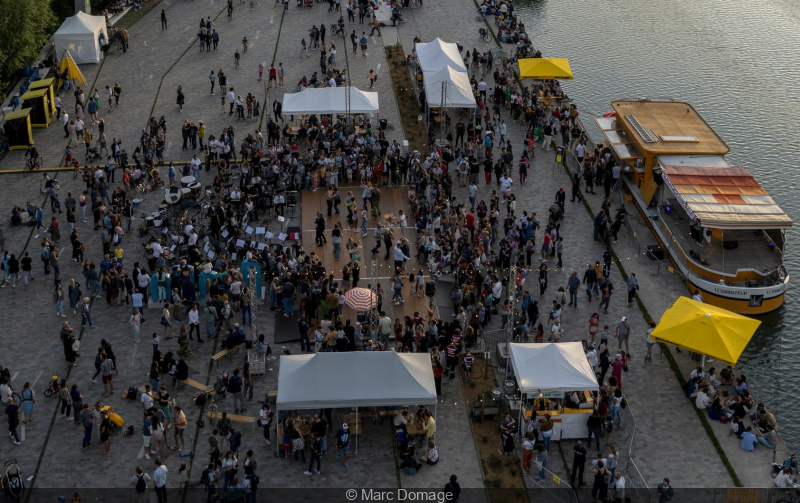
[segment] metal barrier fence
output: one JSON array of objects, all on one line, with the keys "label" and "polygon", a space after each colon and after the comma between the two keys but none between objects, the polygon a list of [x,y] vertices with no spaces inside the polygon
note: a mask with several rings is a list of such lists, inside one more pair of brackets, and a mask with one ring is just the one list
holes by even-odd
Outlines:
[{"label": "metal barrier fence", "polygon": [[630,498],[632,502],[645,503],[650,503],[653,493],[648,486],[644,478],[641,474],[633,459],[629,459],[624,471],[626,496]]},{"label": "metal barrier fence", "polygon": [[576,494],[571,485],[547,469],[538,464],[534,455],[534,460],[531,467],[531,473],[527,474],[528,486],[533,492],[531,500],[538,502],[549,501],[561,503],[578,503],[578,499]]}]

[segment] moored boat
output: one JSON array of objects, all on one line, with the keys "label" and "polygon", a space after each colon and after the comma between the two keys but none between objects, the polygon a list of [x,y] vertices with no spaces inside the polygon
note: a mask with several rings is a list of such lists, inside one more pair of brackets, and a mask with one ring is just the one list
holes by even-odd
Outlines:
[{"label": "moored boat", "polygon": [[614,112],[596,120],[622,172],[621,181],[637,210],[657,240],[665,256],[682,274],[691,294],[700,293],[703,301],[743,314],[760,314],[775,310],[783,304],[789,278],[783,264],[786,241],[785,230],[792,226],[792,220],[773,200],[745,168],[732,166],[725,158],[730,149],[689,103],[675,101],[645,100],[620,100],[612,102]]}]

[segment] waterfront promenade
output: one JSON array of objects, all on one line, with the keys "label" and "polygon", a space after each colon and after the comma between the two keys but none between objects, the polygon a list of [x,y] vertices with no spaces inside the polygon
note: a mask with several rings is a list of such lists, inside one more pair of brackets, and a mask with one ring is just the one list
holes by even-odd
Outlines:
[{"label": "waterfront promenade", "polygon": [[[81,67],[88,80],[101,90],[119,80],[123,86],[120,108],[109,114],[101,112],[109,139],[120,136],[130,154],[148,117],[164,115],[169,124],[165,160],[188,161],[193,151],[181,151],[179,128],[183,118],[205,121],[208,134],[216,134],[233,120],[220,112],[220,94],[209,96],[207,74],[223,67],[238,95],[251,92],[259,98],[264,112],[302,77],[318,70],[317,57],[299,58],[300,40],[314,24],[330,25],[338,18],[321,4],[303,11],[292,5],[287,13],[264,1],[252,12],[238,3],[231,22],[227,19],[221,2],[178,0],[164,5],[170,18],[170,29],[161,32],[158,17],[160,6],[130,29],[131,47],[127,55],[115,52],[101,65]],[[98,400],[102,385],[90,382],[95,348],[102,337],[113,341],[121,373],[115,379],[117,396],[108,400],[137,431],[132,438],[114,437],[111,454],[101,463],[97,451],[79,452],[80,431],[54,413],[55,400],[37,396],[35,421],[27,429],[27,439],[15,450],[26,476],[36,474],[36,487],[90,487],[99,482],[112,487],[125,487],[138,462],[140,413],[135,404],[122,402],[118,394],[129,385],[144,384],[149,360],[149,345],[131,345],[125,307],[112,308],[95,301],[93,315],[100,329],[85,332],[79,366],[69,371],[70,381],[79,383],[89,401]],[[636,462],[651,488],[667,475],[676,487],[732,486],[732,481],[668,365],[655,349],[654,362],[643,364],[645,323],[636,305],[626,306],[623,280],[615,266],[612,275],[616,290],[609,312],[600,322],[613,327],[621,316],[629,316],[632,326],[630,371],[624,376],[624,389],[637,416]],[[61,320],[53,314],[49,280],[41,275],[41,264],[34,260],[37,279],[28,287],[0,290],[0,301],[7,310],[5,346],[17,390],[28,380],[39,394],[51,375],[67,376],[58,336]],[[382,37],[370,38],[368,58],[349,53],[349,72],[356,87],[367,88],[369,69],[378,68],[381,115],[396,127],[387,134],[389,140],[404,138],[382,48],[399,38],[408,54],[415,35],[426,41],[436,36],[482,50],[492,47],[480,41],[473,3],[462,0],[443,0],[438,4],[404,11],[407,22],[396,29],[384,28]],[[398,483],[389,436],[366,435],[347,472],[332,463],[325,476],[308,481],[298,463],[270,457],[273,450],[262,446],[259,433],[243,425],[244,447],[256,449],[263,487],[396,487]],[[451,472],[458,473],[463,488],[482,487],[481,470],[465,414],[456,405],[461,397],[457,382],[445,386],[444,404],[439,404],[442,464],[433,471],[423,471],[414,478],[402,477],[402,487],[442,487]],[[568,203],[561,231],[565,241],[564,268],[557,271],[551,259],[550,289],[540,301],[542,313],[573,268],[581,274],[587,263],[601,260],[603,248],[591,239],[592,219],[581,203]],[[627,271],[638,273],[641,299],[656,319],[684,289],[673,274],[652,275],[654,264],[634,255],[634,249],[624,238],[614,246]],[[542,218],[560,186],[569,191],[569,178],[553,165],[553,153],[538,149],[524,189],[516,185],[517,213],[534,211]],[[769,485],[768,465],[772,455],[761,448],[754,453],[743,453],[722,424],[715,424],[715,432],[745,487]],[[2,174],[0,196],[11,204],[40,200],[37,178]],[[563,342],[585,338],[588,316],[598,308],[581,294],[578,309],[565,308]],[[190,42],[200,17],[214,16],[223,41],[218,52],[202,53]],[[46,166],[53,166],[64,150],[63,130],[55,123],[48,129],[33,131]],[[286,86],[264,98],[264,84],[256,80],[258,63],[268,67],[274,56],[286,67]],[[6,247],[12,252],[28,251],[35,259],[39,244],[26,229],[5,229]],[[190,365],[192,379],[213,383],[216,370],[208,368],[209,345],[196,350]],[[100,239],[89,224],[77,224],[89,258],[99,262]],[[279,361],[273,361],[265,377],[256,379],[256,399],[276,387]],[[210,428],[195,429],[196,407],[186,416],[197,440],[196,451],[205,459],[205,443]],[[138,237],[129,234],[124,240],[126,263],[144,259]],[[68,245],[61,259],[62,279],[82,278],[78,264],[69,261]],[[239,70],[233,69],[233,52],[245,35],[252,42]],[[61,201],[69,190],[76,196],[84,185],[62,172]],[[518,159],[523,129],[504,115]],[[273,313],[262,307],[258,310],[263,333],[272,339]],[[11,152],[0,163],[0,170],[17,169],[24,165],[19,152]],[[143,335],[157,328],[158,310],[148,310]],[[175,89],[182,84],[188,100],[181,114],[175,104]],[[258,127],[259,121],[235,123],[237,138]],[[350,42],[338,40],[337,63],[342,68]],[[66,462],[79,461],[87,470],[69,471],[58,468]],[[692,369],[686,353],[676,356],[685,375]],[[478,199],[486,198],[493,187],[480,184]],[[178,459],[175,455],[168,460],[171,473],[177,474]],[[588,196],[592,210],[599,210],[600,196]],[[188,404],[189,390],[175,392],[180,402]],[[459,201],[466,200],[465,190],[454,184]],[[348,23],[347,28],[368,31],[365,25]],[[146,205],[156,205],[158,196],[148,195]],[[80,320],[70,315],[67,319],[77,329]],[[780,445],[777,456],[781,461],[787,452]],[[203,185],[211,183],[212,176],[203,174]],[[258,406],[253,402],[248,413],[255,414]],[[532,291],[535,278],[530,276],[527,284]],[[174,351],[173,340],[162,344]],[[288,225],[299,224],[299,213]]]}]

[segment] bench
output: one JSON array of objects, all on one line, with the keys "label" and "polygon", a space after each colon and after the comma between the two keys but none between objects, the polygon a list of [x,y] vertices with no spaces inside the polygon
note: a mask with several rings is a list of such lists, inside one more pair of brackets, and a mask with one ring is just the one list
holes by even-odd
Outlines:
[{"label": "bench", "polygon": [[187,385],[197,389],[207,394],[213,395],[215,392],[214,388],[210,386],[207,386],[199,382],[192,379],[188,379],[184,380],[180,380],[179,382],[185,385]]},{"label": "bench", "polygon": [[[249,423],[253,425],[253,430],[255,430],[256,425],[258,421],[258,418],[251,416],[246,416],[234,414],[227,414],[227,418],[234,422]],[[218,411],[206,411],[206,417],[212,420],[218,419],[222,417],[222,412]]]},{"label": "bench", "polygon": [[218,364],[220,359],[227,355],[230,359],[230,354],[234,351],[240,348],[240,345],[238,345],[233,348],[224,349],[221,351],[215,354],[211,357],[212,361],[215,361],[218,369]]}]

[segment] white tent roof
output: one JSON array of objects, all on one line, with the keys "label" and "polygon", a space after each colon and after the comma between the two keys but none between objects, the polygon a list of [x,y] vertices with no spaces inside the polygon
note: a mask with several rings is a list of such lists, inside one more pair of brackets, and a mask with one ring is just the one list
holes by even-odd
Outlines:
[{"label": "white tent roof", "polygon": [[442,82],[445,82],[445,101],[444,106],[447,108],[475,108],[477,106],[469,79],[467,74],[455,70],[449,66],[445,66],[437,71],[423,72],[423,76],[425,84],[426,99],[430,107],[441,107],[442,99]]},{"label": "white tent roof", "polygon": [[[323,114],[346,113],[345,102],[345,87],[327,88],[307,88],[298,93],[285,93],[282,107],[282,115],[311,114],[309,113]],[[379,108],[378,92],[364,92],[352,86],[350,113],[379,113]]]},{"label": "white tent roof", "polygon": [[393,351],[378,352],[348,352],[282,356],[280,362],[277,403],[278,410],[303,410],[323,408],[436,404],[437,397],[430,356],[424,353],[397,353]]},{"label": "white tent roof", "polygon": [[417,59],[423,72],[430,71],[437,71],[448,65],[461,73],[467,71],[461,55],[456,44],[445,42],[437,37],[432,42],[426,43],[417,43],[416,46]]},{"label": "white tent roof", "polygon": [[56,54],[63,54],[65,50],[69,50],[77,64],[96,63],[100,61],[101,55],[99,40],[100,33],[105,33],[108,41],[106,22],[104,16],[92,16],[79,11],[77,14],[65,20],[56,32],[53,39],[56,47]]},{"label": "white tent roof", "polygon": [[568,342],[564,343],[510,343],[510,355],[519,388],[524,393],[536,393],[540,391],[565,391],[598,390],[598,385],[595,374],[584,353],[582,344],[578,342]]}]

